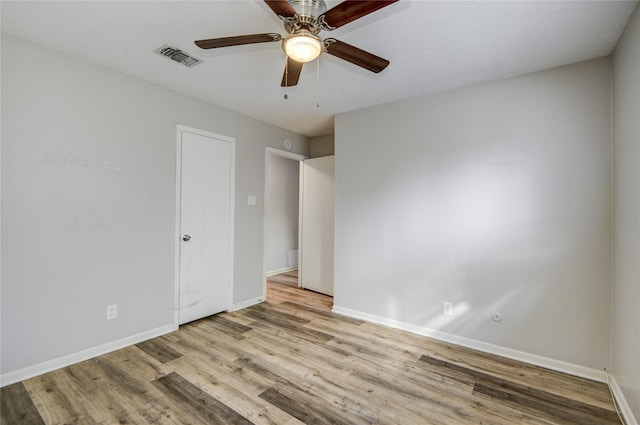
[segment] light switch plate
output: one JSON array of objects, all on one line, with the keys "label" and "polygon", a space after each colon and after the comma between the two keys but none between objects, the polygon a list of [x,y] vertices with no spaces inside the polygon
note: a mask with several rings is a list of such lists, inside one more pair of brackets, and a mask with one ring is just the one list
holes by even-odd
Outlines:
[{"label": "light switch plate", "polygon": [[257,205],[256,204],[256,196],[254,195],[249,195],[248,198],[248,205],[253,206]]}]

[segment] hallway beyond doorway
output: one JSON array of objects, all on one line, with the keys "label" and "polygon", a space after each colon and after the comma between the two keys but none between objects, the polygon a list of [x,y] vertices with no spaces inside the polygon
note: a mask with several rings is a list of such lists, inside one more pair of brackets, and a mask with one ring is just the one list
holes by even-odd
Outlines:
[{"label": "hallway beyond doorway", "polygon": [[333,297],[298,287],[298,269],[293,270],[267,277],[267,301],[274,304],[279,304],[283,302],[288,302],[325,311],[331,311],[333,304]]}]

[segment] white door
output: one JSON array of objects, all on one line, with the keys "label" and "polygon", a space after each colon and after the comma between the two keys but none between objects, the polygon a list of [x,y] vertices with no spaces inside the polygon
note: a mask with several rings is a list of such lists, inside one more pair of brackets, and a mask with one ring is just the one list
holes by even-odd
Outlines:
[{"label": "white door", "polygon": [[333,295],[334,249],[334,156],[309,159],[301,162],[301,181],[302,185],[301,196],[301,261],[299,274],[300,285],[304,288],[329,295]]},{"label": "white door", "polygon": [[179,323],[182,324],[226,310],[231,306],[232,244],[232,210],[233,178],[232,174],[233,140],[183,127],[179,127],[180,181],[180,224],[179,295]]}]

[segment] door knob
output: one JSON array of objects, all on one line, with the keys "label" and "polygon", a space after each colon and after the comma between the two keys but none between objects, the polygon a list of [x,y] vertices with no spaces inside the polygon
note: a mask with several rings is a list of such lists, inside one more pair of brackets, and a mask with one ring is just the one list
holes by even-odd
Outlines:
[{"label": "door knob", "polygon": [[184,234],[182,238],[182,240],[186,242],[190,240],[191,238],[191,236],[187,234]]}]

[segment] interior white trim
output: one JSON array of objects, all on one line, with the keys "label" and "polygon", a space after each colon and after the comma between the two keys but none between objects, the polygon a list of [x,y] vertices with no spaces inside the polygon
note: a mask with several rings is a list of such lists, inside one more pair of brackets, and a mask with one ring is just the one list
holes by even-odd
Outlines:
[{"label": "interior white trim", "polygon": [[639,425],[638,421],[635,417],[623,393],[614,376],[608,373],[609,379],[609,385],[611,389],[616,403],[619,410],[622,415],[626,425]]},{"label": "interior white trim", "polygon": [[302,256],[303,252],[302,247],[303,239],[303,231],[302,226],[304,217],[303,216],[304,188],[304,160],[299,162],[299,197],[298,212],[299,210],[298,219],[298,288],[302,288],[301,282],[302,270]]},{"label": "interior white trim", "polygon": [[293,152],[283,150],[271,147],[266,147],[266,153],[272,153],[278,156],[282,157],[296,160],[301,161],[309,158],[307,157],[309,156],[301,154]]},{"label": "interior white trim", "polygon": [[182,144],[181,140],[182,126],[177,124],[176,129],[176,185],[175,219],[174,234],[174,314],[173,323],[177,328],[179,325],[180,295],[180,243],[181,217],[181,184]]},{"label": "interior white trim", "polygon": [[232,305],[228,311],[231,312],[237,311],[263,302],[266,300],[266,297],[258,297],[251,299],[238,303]]},{"label": "interior white trim", "polygon": [[267,277],[291,271],[298,269],[298,266],[293,266],[295,267],[289,267],[281,269],[271,271],[267,271],[266,274]]},{"label": "interior white trim", "polygon": [[[267,262],[266,258],[268,233],[267,228],[267,182],[269,170],[269,153],[282,157],[299,161],[303,161],[308,158],[308,156],[301,154],[270,147],[266,147],[265,154],[264,180],[263,197],[263,279],[263,288],[262,299],[266,301],[267,277],[273,274],[278,274],[273,271],[267,271]],[[300,259],[300,244],[298,244],[298,259]],[[300,266],[300,261],[297,262]],[[282,270],[287,271],[292,269]],[[298,239],[300,240],[300,235]]]},{"label": "interior white trim", "polygon": [[36,376],[62,368],[120,349],[160,336],[170,333],[177,330],[177,326],[170,324],[121,339],[64,356],[58,358],[11,372],[0,375],[0,387],[1,387],[32,378]]},{"label": "interior white trim", "polygon": [[233,301],[234,281],[234,263],[235,221],[235,163],[236,139],[232,137],[222,135],[211,132],[190,127],[180,124],[176,124],[176,198],[174,253],[174,324],[177,330],[179,323],[180,297],[180,280],[181,212],[181,186],[182,164],[182,133],[187,132],[227,142],[231,145],[230,154],[230,188],[229,203],[230,201],[229,220],[230,229],[229,236],[230,263],[229,270],[229,283],[230,291],[228,303],[227,305],[232,306]]},{"label": "interior white trim", "polygon": [[436,339],[469,348],[546,368],[584,378],[599,382],[606,383],[607,381],[606,373],[603,371],[561,361],[500,346],[455,335],[440,331],[403,322],[334,305],[332,311],[339,314],[364,320]]}]

